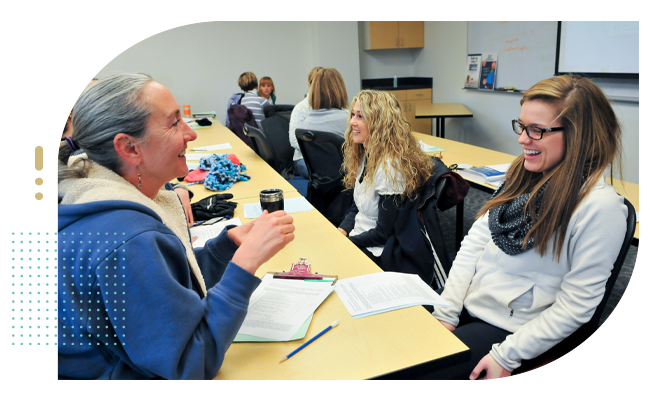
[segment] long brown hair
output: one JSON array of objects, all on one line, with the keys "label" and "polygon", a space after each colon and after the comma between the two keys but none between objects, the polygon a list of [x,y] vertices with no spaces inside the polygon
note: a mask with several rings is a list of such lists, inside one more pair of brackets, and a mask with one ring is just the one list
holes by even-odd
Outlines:
[{"label": "long brown hair", "polygon": [[392,93],[370,90],[363,90],[354,97],[352,105],[359,104],[360,111],[368,126],[369,135],[365,150],[362,144],[353,143],[353,133],[348,121],[343,148],[344,155],[343,170],[345,174],[343,181],[348,189],[354,187],[359,170],[365,156],[366,160],[365,168],[366,172],[364,179],[372,186],[375,174],[380,165],[390,163],[395,172],[393,176],[387,177],[390,188],[397,188],[397,177],[398,173],[402,175],[407,183],[404,193],[409,199],[415,199],[418,191],[431,175],[433,167],[433,163],[427,154],[423,152],[412,134],[410,125],[407,121],[396,97]]},{"label": "long brown hair", "polygon": [[[564,128],[563,132],[566,150],[565,158],[544,175],[540,172],[531,172],[525,169],[523,153],[514,161],[507,172],[505,180],[506,187],[499,195],[487,202],[479,212],[479,216],[523,194],[532,193],[525,207],[531,216],[533,224],[523,242],[526,243],[531,236],[535,238],[534,246],[537,253],[543,257],[552,238],[554,238],[553,249],[554,258],[559,259],[570,219],[579,204],[590,191],[609,165],[612,179],[615,161],[620,172],[621,130],[616,116],[608,100],[600,88],[588,79],[573,75],[562,75],[538,82],[526,92],[520,104],[533,100],[543,101],[559,110],[557,118]],[[538,216],[534,213],[538,191],[548,180],[548,185],[544,191]],[[582,178],[585,173],[587,177],[582,186]]]},{"label": "long brown hair", "polygon": [[313,110],[337,108],[343,110],[348,108],[348,96],[343,78],[337,70],[333,68],[327,68],[318,71],[313,75],[309,92],[309,105]]}]

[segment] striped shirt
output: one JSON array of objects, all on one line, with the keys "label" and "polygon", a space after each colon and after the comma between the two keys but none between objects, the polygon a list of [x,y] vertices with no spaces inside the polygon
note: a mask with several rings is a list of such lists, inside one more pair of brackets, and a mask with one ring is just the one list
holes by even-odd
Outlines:
[{"label": "striped shirt", "polygon": [[263,106],[269,102],[266,99],[257,95],[257,93],[253,90],[247,91],[241,101],[241,105],[245,106],[252,112],[258,127],[261,127],[260,123],[265,117],[265,116],[262,110]]}]

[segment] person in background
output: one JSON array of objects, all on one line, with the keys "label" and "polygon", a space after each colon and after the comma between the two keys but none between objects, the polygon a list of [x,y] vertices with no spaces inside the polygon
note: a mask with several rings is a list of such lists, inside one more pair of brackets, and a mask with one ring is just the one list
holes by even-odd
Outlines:
[{"label": "person in background", "polygon": [[269,102],[274,105],[276,104],[276,98],[274,85],[273,81],[270,77],[266,76],[261,78],[259,83],[259,87],[258,96],[265,98]]},{"label": "person in background", "polygon": [[[301,124],[307,116],[310,110],[309,99],[306,94],[305,98],[295,105],[291,113],[289,128],[289,137],[291,146],[295,149],[293,159],[295,166],[295,162],[302,159],[297,140],[295,134],[295,130],[299,124]],[[311,85],[314,75],[325,68],[321,67],[314,67],[308,74],[308,88],[311,88]],[[306,173],[306,166],[303,172]],[[304,161],[302,163],[304,167]]]},{"label": "person in background", "polygon": [[246,72],[241,74],[238,81],[240,87],[245,93],[240,104],[245,106],[252,112],[258,128],[262,125],[260,123],[265,117],[263,110],[264,105],[269,103],[265,98],[258,96],[257,91],[258,85],[258,81],[254,73],[250,72]]},{"label": "person in background", "polygon": [[79,58],[73,54],[64,54],[61,58],[61,73],[56,78],[56,94],[64,96],[70,99],[74,104],[74,99],[82,88],[81,81],[76,75],[79,71]]},{"label": "person in background", "polygon": [[363,90],[353,99],[348,128],[345,133],[343,170],[345,174],[343,182],[348,189],[354,188],[354,202],[338,228],[341,233],[346,236],[381,268],[380,256],[387,241],[394,233],[394,226],[402,203],[406,198],[413,199],[432,174],[433,163],[428,155],[424,153],[411,133],[411,129],[396,97],[388,92],[369,90]]},{"label": "person in background", "polygon": [[72,136],[72,100],[64,96],[56,96],[56,140],[59,141],[63,140],[64,138]]},{"label": "person in background", "polygon": [[344,81],[339,72],[334,67],[320,70],[313,75],[308,96],[309,110],[304,120],[295,124],[294,132],[290,136],[290,141],[295,150],[294,155],[294,166],[298,174],[304,178],[309,177],[305,162],[300,151],[297,139],[295,135],[295,129],[310,129],[335,133],[343,136],[346,130],[349,113],[348,97]]},{"label": "person in background", "polygon": [[564,75],[537,82],[523,95],[520,116],[511,123],[523,153],[511,165],[502,184],[480,211],[478,218],[463,241],[441,295],[452,307],[435,307],[434,316],[472,350],[470,360],[432,375],[431,379],[476,379],[485,371],[485,379],[508,376],[526,360],[534,358],[546,352],[590,320],[605,291],[605,286],[622,244],[626,230],[627,209],[624,200],[604,178],[604,174],[620,156],[621,129],[609,101],[598,86],[586,78]]},{"label": "person in background", "polygon": [[91,79],[87,79],[85,83],[84,81],[84,87],[87,87],[91,85],[96,82],[97,82],[97,78],[89,78]]},{"label": "person in background", "polygon": [[[282,211],[264,214],[254,222],[228,227],[201,248],[193,249],[183,209],[176,195],[162,188],[166,182],[188,173],[185,155],[189,142],[196,140],[196,133],[183,121],[178,104],[169,90],[144,74],[119,74],[101,80],[85,89],[74,106],[72,136],[63,141],[59,150],[58,218],[60,267],[59,316],[58,371],[60,379],[213,379],[220,367],[226,352],[244,320],[251,295],[261,281],[253,273],[294,238],[293,218]],[[71,156],[81,149],[83,154]]]}]

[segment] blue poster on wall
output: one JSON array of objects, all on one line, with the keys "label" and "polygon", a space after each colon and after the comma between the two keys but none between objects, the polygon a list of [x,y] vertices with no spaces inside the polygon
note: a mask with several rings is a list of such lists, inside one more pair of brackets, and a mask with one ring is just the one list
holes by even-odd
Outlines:
[{"label": "blue poster on wall", "polygon": [[479,90],[494,90],[496,83],[497,59],[498,53],[487,53],[482,61],[481,68],[481,73],[479,83]]}]

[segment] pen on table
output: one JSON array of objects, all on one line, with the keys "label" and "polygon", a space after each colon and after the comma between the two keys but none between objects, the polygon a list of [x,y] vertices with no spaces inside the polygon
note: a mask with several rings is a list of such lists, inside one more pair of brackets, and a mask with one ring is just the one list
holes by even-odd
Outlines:
[{"label": "pen on table", "polygon": [[286,360],[294,355],[311,343],[330,330],[334,327],[335,327],[339,324],[339,320],[336,320],[336,321],[305,343],[285,357],[281,360],[280,359],[280,363]]},{"label": "pen on table", "polygon": [[189,228],[193,227],[198,226],[204,223],[206,221],[201,221],[196,223],[195,223],[189,226],[191,227]]}]

